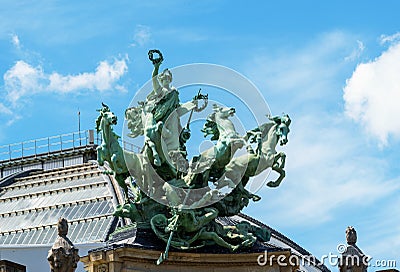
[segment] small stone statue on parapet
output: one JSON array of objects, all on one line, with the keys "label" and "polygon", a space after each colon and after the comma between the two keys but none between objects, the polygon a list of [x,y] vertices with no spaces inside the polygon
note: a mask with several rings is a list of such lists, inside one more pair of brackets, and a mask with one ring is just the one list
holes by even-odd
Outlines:
[{"label": "small stone statue on parapet", "polygon": [[68,221],[64,218],[60,218],[58,221],[58,236],[55,242],[52,247],[49,251],[47,259],[50,265],[51,272],[73,272],[77,269],[77,264],[80,259],[78,254],[78,250],[66,236],[68,232]]},{"label": "small stone statue on parapet", "polygon": [[339,264],[339,272],[365,272],[367,271],[369,256],[364,254],[356,245],[357,239],[357,233],[353,226],[349,226],[346,230],[346,240],[348,245],[343,252]]}]

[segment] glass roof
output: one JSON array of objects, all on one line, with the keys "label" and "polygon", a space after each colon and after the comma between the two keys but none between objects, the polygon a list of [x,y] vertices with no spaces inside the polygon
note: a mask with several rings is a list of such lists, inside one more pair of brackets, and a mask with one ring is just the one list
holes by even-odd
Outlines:
[{"label": "glass roof", "polygon": [[[109,228],[113,220],[113,216],[108,216],[106,217],[98,218],[84,222],[73,222],[69,227],[68,237],[74,244],[105,241],[106,236]],[[54,243],[57,236],[57,228],[54,226],[43,227],[22,231],[0,234],[0,246],[9,245],[41,245]]]},{"label": "glass roof", "polygon": [[101,170],[82,164],[69,170],[67,177],[62,169],[52,170],[28,178],[24,178],[7,187],[0,188],[0,246],[29,244],[34,245],[52,244],[57,236],[57,222],[60,217],[66,218],[69,223],[68,237],[74,243],[83,243],[104,241],[114,219],[112,215],[114,198],[112,185],[107,176],[101,174]]}]

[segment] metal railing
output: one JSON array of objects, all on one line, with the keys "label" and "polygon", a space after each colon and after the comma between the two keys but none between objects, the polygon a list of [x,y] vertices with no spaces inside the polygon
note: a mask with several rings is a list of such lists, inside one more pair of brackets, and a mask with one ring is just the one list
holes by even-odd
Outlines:
[{"label": "metal railing", "polygon": [[73,149],[80,147],[94,144],[94,134],[93,130],[87,130],[65,134],[32,140],[0,146],[0,161],[4,161],[27,157],[36,156],[40,154],[49,154],[53,152],[68,150]]},{"label": "metal railing", "polygon": [[142,147],[140,147],[134,144],[124,141],[121,140],[119,141],[121,145],[125,150],[137,153],[140,153],[142,151]]},{"label": "metal railing", "polygon": [[[121,147],[125,150],[137,153],[141,153],[141,152],[143,148],[139,146],[129,142],[121,140],[123,139],[121,138],[119,138],[118,141]],[[96,144],[99,145],[102,143],[102,137],[101,133],[97,133],[96,138]]]}]

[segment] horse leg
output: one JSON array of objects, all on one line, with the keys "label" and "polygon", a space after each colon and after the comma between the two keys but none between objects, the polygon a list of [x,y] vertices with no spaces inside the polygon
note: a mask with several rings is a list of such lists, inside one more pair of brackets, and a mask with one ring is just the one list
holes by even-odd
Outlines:
[{"label": "horse leg", "polygon": [[244,196],[248,199],[252,199],[255,203],[256,202],[262,199],[261,198],[261,197],[257,195],[253,194],[246,189],[245,189],[243,184],[241,181],[238,185],[238,188],[241,192],[242,190],[243,196]]},{"label": "horse leg", "polygon": [[273,166],[275,166],[275,167],[283,169],[285,167],[286,155],[284,152],[280,152],[275,155],[274,160]]},{"label": "horse leg", "polygon": [[279,173],[280,175],[276,181],[269,181],[267,184],[268,187],[273,187],[271,188],[278,187],[284,178],[286,174],[285,175],[285,170],[281,168],[274,165],[271,169]]},{"label": "horse leg", "polygon": [[104,159],[102,146],[98,146],[100,147],[97,147],[97,160],[100,166],[103,166],[104,164]]},{"label": "horse leg", "polygon": [[126,174],[117,174],[116,173],[115,178],[120,187],[123,189],[125,198],[125,202],[128,203],[129,201],[128,188],[125,182],[126,178]]},{"label": "horse leg", "polygon": [[110,165],[112,169],[113,169],[116,174],[120,174],[122,172],[119,170],[122,170],[118,167],[117,162],[116,156],[114,153],[112,156],[111,154],[110,161]]},{"label": "horse leg", "polygon": [[156,146],[154,142],[152,142],[149,138],[146,142],[146,143],[151,150],[152,151],[153,161],[154,165],[159,166],[161,166],[161,160],[159,155],[156,149]]},{"label": "horse leg", "polygon": [[283,169],[285,167],[286,155],[284,152],[280,152],[279,155],[281,159],[280,168]]},{"label": "horse leg", "polygon": [[282,152],[281,152],[275,155],[274,162],[271,169],[279,173],[279,176],[277,180],[275,181],[269,181],[267,184],[268,187],[278,187],[284,178],[286,174],[284,169],[283,169],[285,165],[286,154]]}]

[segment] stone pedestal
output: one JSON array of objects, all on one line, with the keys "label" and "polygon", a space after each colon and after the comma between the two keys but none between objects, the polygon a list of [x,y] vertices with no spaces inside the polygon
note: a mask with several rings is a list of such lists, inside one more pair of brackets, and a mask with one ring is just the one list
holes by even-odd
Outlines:
[{"label": "stone pedestal", "polygon": [[[86,271],[91,272],[142,272],[146,271],[159,272],[199,272],[204,271],[217,272],[241,272],[245,271],[250,272],[264,271],[279,272],[293,272],[299,267],[289,263],[291,254],[290,250],[285,250],[274,252],[268,252],[266,261],[264,252],[252,253],[219,254],[181,252],[169,252],[168,260],[164,261],[161,265],[156,265],[156,260],[159,258],[161,251],[130,247],[128,245],[115,248],[107,248],[91,251],[87,256],[80,258],[83,263]],[[258,264],[261,260],[261,264],[265,261],[264,265]]]}]

